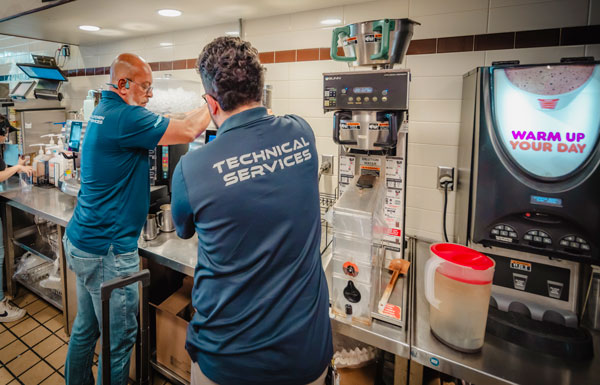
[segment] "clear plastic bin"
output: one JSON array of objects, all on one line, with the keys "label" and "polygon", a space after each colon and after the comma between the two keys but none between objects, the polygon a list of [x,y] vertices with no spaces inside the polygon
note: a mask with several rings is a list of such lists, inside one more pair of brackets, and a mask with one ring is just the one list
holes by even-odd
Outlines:
[{"label": "clear plastic bin", "polygon": [[371,325],[371,312],[373,297],[372,299],[373,291],[371,285],[352,279],[346,276],[333,273],[332,306],[334,314],[343,320],[350,322],[354,322]]},{"label": "clear plastic bin", "polygon": [[380,239],[387,233],[387,225],[383,208],[385,197],[385,190],[380,179],[376,179],[372,188],[360,188],[356,186],[358,175],[349,185],[333,208],[333,224],[334,232],[338,232],[353,236],[371,240]]},{"label": "clear plastic bin", "polygon": [[332,269],[334,273],[343,275],[348,278],[365,283],[370,284],[374,282],[372,274],[373,268],[371,263],[366,263],[355,258],[351,257],[345,257],[334,252]]},{"label": "clear plastic bin", "polygon": [[352,257],[361,262],[370,263],[373,261],[373,255],[377,253],[378,245],[374,245],[371,241],[349,236],[339,233],[335,233],[333,237],[333,252],[343,257],[345,256]]}]

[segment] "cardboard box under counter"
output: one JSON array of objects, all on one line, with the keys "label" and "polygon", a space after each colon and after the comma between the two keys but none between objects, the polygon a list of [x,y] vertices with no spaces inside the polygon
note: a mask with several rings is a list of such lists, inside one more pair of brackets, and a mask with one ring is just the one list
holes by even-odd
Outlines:
[{"label": "cardboard box under counter", "polygon": [[191,370],[191,360],[185,348],[187,327],[194,311],[191,302],[191,294],[193,283],[192,277],[186,277],[181,288],[161,303],[156,309],[156,340],[157,362],[162,365],[168,368],[186,380],[190,382]]}]

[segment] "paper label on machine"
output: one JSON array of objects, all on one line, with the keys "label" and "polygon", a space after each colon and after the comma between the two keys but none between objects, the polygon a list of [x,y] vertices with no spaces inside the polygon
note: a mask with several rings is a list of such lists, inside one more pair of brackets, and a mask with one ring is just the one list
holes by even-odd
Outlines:
[{"label": "paper label on machine", "polygon": [[381,167],[381,158],[373,157],[361,157],[360,160],[360,165],[361,173],[373,173],[377,175],[380,175]]},{"label": "paper label on machine", "polygon": [[340,156],[339,163],[340,175],[348,176],[352,178],[355,174],[355,157],[345,156]]},{"label": "paper label on machine", "polygon": [[402,180],[403,172],[403,159],[399,158],[386,158],[386,179]]}]

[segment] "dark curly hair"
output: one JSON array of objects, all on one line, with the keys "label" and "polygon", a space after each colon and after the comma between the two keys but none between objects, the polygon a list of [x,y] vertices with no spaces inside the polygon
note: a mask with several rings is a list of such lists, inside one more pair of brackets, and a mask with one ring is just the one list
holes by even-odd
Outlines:
[{"label": "dark curly hair", "polygon": [[238,37],[218,37],[204,47],[197,61],[197,69],[201,77],[205,91],[216,99],[224,111],[231,111],[242,105],[253,102],[260,102],[262,98],[262,92],[264,81],[264,69],[259,61],[258,52],[249,42],[242,40]]}]

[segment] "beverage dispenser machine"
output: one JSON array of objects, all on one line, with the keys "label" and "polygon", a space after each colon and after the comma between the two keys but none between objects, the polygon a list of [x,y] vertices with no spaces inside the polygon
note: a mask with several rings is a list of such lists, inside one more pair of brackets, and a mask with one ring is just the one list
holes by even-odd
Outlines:
[{"label": "beverage dispenser machine", "polygon": [[[409,19],[384,19],[353,24],[334,29],[330,56],[335,60],[347,62],[356,71],[324,73],[323,105],[325,112],[333,112],[333,140],[339,147],[338,191],[340,196],[333,208],[333,246],[332,309],[337,318],[347,322],[370,324],[375,317],[400,326],[405,326],[407,310],[408,284],[397,262],[404,258],[404,220],[409,88],[410,71],[406,69],[394,69],[394,64],[401,62],[405,56],[416,22]],[[343,47],[344,55],[338,55],[338,43]],[[394,286],[397,276],[404,277]]]},{"label": "beverage dispenser machine", "polygon": [[463,99],[459,145],[456,229],[458,242],[478,249],[495,260],[496,268],[493,284],[488,332],[534,349],[565,357],[583,357],[592,355],[591,340],[585,329],[578,328],[578,298],[581,273],[591,265],[600,265],[600,247],[598,235],[600,231],[600,149],[599,143],[600,124],[600,63],[590,58],[577,58],[549,64],[521,65],[517,62],[494,63],[489,67],[480,67],[466,74],[463,81]]}]

